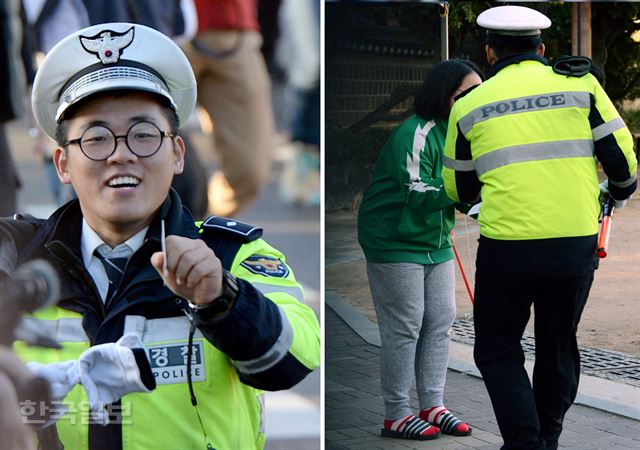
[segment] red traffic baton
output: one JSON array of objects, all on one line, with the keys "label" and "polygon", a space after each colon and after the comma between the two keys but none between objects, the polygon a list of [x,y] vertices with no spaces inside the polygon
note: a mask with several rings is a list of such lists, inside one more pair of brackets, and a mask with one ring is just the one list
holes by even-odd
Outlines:
[{"label": "red traffic baton", "polygon": [[611,230],[613,209],[615,209],[614,204],[614,200],[612,197],[608,197],[603,206],[603,214],[599,238],[598,241],[597,254],[599,258],[605,258],[608,253],[608,244]]},{"label": "red traffic baton", "polygon": [[[460,258],[454,243],[452,241],[452,244],[453,250],[465,284],[468,293],[472,304],[474,304],[474,300],[473,293],[470,286],[469,282],[467,278]],[[452,229],[450,234],[453,241],[454,232]]]}]

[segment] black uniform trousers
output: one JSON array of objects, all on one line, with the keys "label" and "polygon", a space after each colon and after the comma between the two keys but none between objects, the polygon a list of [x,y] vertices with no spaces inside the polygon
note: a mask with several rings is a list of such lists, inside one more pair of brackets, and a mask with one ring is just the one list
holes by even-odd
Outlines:
[{"label": "black uniform trousers", "polygon": [[[593,271],[581,276],[531,278],[491,273],[483,273],[479,271],[476,276],[474,314],[475,337],[474,358],[486,385],[504,442],[502,449],[556,449],[561,431],[564,416],[576,397],[580,372],[580,358],[576,338],[577,327],[588,296],[593,279]],[[535,322],[534,326],[536,353],[532,387],[524,366],[524,355],[520,341],[529,318],[532,303],[534,307]]]}]

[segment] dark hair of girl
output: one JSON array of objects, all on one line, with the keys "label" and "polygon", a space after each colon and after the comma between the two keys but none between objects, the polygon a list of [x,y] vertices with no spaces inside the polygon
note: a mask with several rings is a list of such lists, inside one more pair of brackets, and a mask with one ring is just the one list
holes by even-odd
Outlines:
[{"label": "dark hair of girl", "polygon": [[463,59],[453,59],[445,61],[439,62],[430,69],[422,85],[418,90],[414,99],[414,110],[417,115],[428,120],[436,118],[445,120],[448,119],[450,108],[450,100],[452,96],[458,88],[465,77],[475,71],[484,82],[484,74],[480,70],[473,62]]}]

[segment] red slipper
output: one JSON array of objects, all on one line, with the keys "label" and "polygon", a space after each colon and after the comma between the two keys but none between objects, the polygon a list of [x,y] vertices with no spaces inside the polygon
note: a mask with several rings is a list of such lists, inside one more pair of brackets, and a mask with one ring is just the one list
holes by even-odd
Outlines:
[{"label": "red slipper", "polygon": [[439,406],[421,410],[419,416],[422,420],[426,421],[433,425],[438,426],[443,434],[458,436],[466,436],[471,435],[472,429],[469,425],[456,417],[443,406]]},{"label": "red slipper", "polygon": [[384,427],[381,431],[381,437],[387,437],[414,440],[429,440],[434,439],[440,436],[440,430],[436,427],[419,418],[414,415],[410,415],[402,419],[396,420],[384,420]]}]

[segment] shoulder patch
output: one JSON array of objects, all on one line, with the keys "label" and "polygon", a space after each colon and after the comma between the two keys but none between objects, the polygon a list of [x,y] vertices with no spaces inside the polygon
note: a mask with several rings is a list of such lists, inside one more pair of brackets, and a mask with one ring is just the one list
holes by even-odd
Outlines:
[{"label": "shoulder patch", "polygon": [[228,236],[232,236],[245,242],[249,242],[257,239],[261,237],[263,233],[262,228],[240,222],[234,219],[217,216],[210,216],[202,223],[201,228],[205,233],[220,234]]},{"label": "shoulder patch", "polygon": [[29,214],[27,214],[15,213],[12,217],[13,220],[24,221],[34,224],[40,225],[46,222],[46,219],[43,219],[37,218]]},{"label": "shoulder patch", "polygon": [[258,255],[257,254],[249,257],[243,261],[240,265],[251,272],[269,277],[285,278],[289,273],[288,267],[281,261],[279,259],[272,256]]},{"label": "shoulder patch", "polygon": [[567,55],[556,58],[553,63],[552,68],[554,72],[563,75],[574,77],[581,77],[590,72],[600,83],[603,79],[603,74],[599,67],[589,58],[585,56],[565,56]]}]

